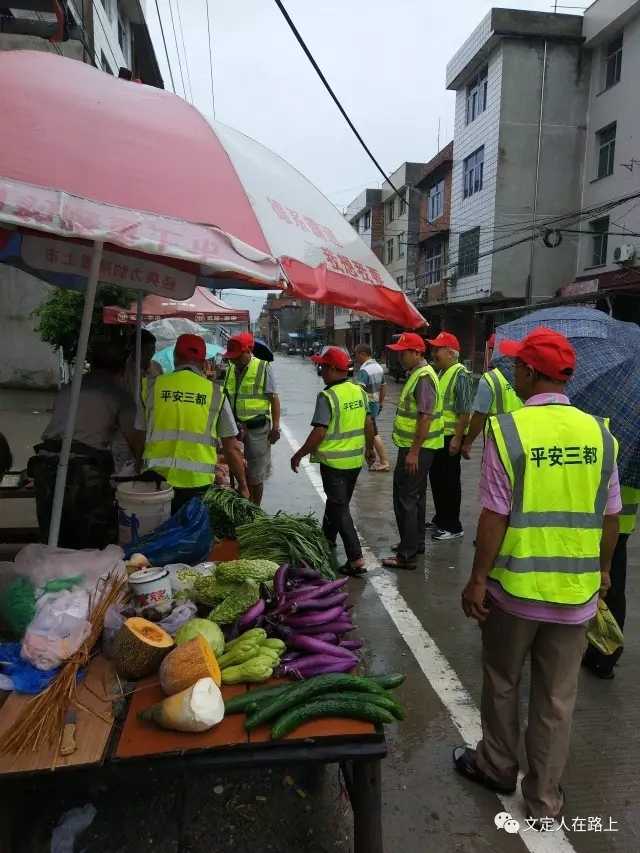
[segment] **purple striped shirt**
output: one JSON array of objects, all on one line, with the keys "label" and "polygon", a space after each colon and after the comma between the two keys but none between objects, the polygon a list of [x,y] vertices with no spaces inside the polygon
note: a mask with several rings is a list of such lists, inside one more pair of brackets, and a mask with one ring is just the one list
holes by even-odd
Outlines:
[{"label": "purple striped shirt", "polygon": [[[530,620],[568,624],[581,624],[589,622],[596,613],[598,594],[585,604],[578,606],[564,606],[526,601],[515,597],[506,592],[499,583],[489,578],[487,582],[487,592],[490,598],[505,611],[513,615]],[[512,491],[508,476],[500,460],[496,446],[492,438],[488,436],[485,445],[478,494],[478,500],[482,506],[501,515],[510,515]],[[618,514],[622,508],[618,472],[616,464],[609,485],[608,497],[605,514]],[[536,395],[525,402],[525,406],[552,403],[570,405],[570,400],[564,395],[547,393]]]}]

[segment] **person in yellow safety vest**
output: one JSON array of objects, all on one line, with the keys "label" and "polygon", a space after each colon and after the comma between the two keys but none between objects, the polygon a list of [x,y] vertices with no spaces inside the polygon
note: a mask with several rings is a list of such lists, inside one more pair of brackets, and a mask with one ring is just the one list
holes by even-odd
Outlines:
[{"label": "person in yellow safety vest", "polygon": [[454,766],[463,776],[505,795],[515,792],[518,777],[519,713],[519,686],[528,656],[532,661],[525,746],[529,770],[520,784],[531,827],[540,830],[559,815],[565,801],[560,781],[568,756],[571,725],[587,624],[595,615],[599,596],[605,596],[610,584],[610,566],[618,535],[621,505],[617,463],[617,443],[609,431],[607,422],[572,407],[564,389],[575,369],[575,351],[565,336],[543,327],[533,330],[522,342],[500,341],[500,352],[515,359],[515,390],[526,405],[516,411],[490,418],[477,500],[483,507],[478,523],[476,548],[471,576],[461,595],[464,614],[482,623],[483,684],[481,709],[482,737],[475,750],[460,746],[453,751]]},{"label": "person in yellow safety vest", "polygon": [[495,345],[495,333],[490,336],[488,343],[489,359],[489,369],[480,379],[472,407],[473,413],[469,423],[468,431],[463,441],[462,450],[462,457],[469,460],[473,443],[478,436],[486,427],[488,417],[513,411],[522,407],[522,403],[504,375],[499,369],[493,366],[492,359],[493,350]]},{"label": "person in yellow safety vest", "polygon": [[252,502],[259,506],[262,500],[264,483],[271,465],[271,446],[280,439],[280,403],[271,364],[253,356],[254,338],[248,331],[229,338],[224,356],[232,363],[227,373],[224,388],[240,430],[240,436],[243,443],[246,463],[246,477]]},{"label": "person in yellow safety vest", "polygon": [[443,429],[442,398],[436,373],[424,358],[426,343],[417,333],[403,333],[395,344],[386,347],[398,352],[399,361],[408,374],[397,408],[392,437],[398,451],[393,478],[393,504],[400,540],[394,548],[395,555],[382,561],[384,568],[416,570],[418,554],[424,553],[424,533],[426,521],[426,498],[429,470],[435,455],[444,446]]},{"label": "person in yellow safety vest", "polygon": [[369,464],[375,459],[373,422],[369,412],[366,392],[358,386],[348,381],[349,355],[337,347],[329,347],[324,354],[311,356],[312,360],[321,366],[323,379],[327,386],[317,396],[311,431],[303,445],[291,458],[291,468],[296,474],[303,458],[311,453],[311,461],[318,462],[326,499],[323,521],[323,531],[331,546],[335,547],[338,534],[342,540],[347,560],[339,570],[343,575],[358,576],[367,572],[360,542],[351,516],[349,504],[365,459]]},{"label": "person in yellow safety vest", "polygon": [[175,372],[143,380],[140,404],[137,411],[135,427],[139,437],[138,450],[142,472],[151,470],[162,476],[175,490],[171,509],[174,514],[193,497],[202,495],[214,483],[217,457],[217,442],[221,441],[225,458],[237,482],[237,490],[245,497],[249,496],[244,471],[244,462],[237,437],[238,431],[228,402],[219,386],[212,383],[204,375],[206,352],[206,342],[198,335],[186,334],[179,337],[174,348]]},{"label": "person in yellow safety vest", "polygon": [[461,497],[461,450],[463,438],[468,425],[472,401],[472,382],[470,372],[459,362],[460,346],[458,339],[452,333],[442,332],[435,339],[426,341],[434,348],[434,361],[438,371],[438,376],[443,399],[444,445],[435,455],[429,474],[435,513],[428,527],[432,532],[432,539],[439,541],[455,540],[464,536],[460,519]]},{"label": "person in yellow safety vest", "polygon": [[[627,541],[635,529],[638,507],[640,500],[640,489],[621,484],[621,494],[622,510],[619,517],[620,525],[620,532],[611,563],[610,577],[611,585],[606,598],[607,606],[620,628],[624,629],[626,609]],[[614,668],[622,655],[623,646],[610,655],[605,655],[594,646],[588,643],[582,662],[583,667],[601,679],[610,680],[615,677]]]}]

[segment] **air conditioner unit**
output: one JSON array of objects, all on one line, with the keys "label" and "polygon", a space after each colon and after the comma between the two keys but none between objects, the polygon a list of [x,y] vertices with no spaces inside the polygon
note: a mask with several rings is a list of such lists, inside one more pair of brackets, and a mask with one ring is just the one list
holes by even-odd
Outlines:
[{"label": "air conditioner unit", "polygon": [[613,258],[616,263],[627,263],[633,261],[636,255],[636,248],[631,244],[623,244],[613,250]]}]

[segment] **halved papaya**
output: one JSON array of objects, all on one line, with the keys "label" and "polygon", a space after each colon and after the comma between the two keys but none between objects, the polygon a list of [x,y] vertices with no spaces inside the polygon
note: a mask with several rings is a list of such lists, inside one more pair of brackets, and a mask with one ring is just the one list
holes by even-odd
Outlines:
[{"label": "halved papaya", "polygon": [[116,636],[114,644],[113,659],[119,676],[125,680],[136,681],[157,671],[166,656],[174,646],[174,640],[169,634],[157,625],[140,617],[130,617],[124,624]]}]

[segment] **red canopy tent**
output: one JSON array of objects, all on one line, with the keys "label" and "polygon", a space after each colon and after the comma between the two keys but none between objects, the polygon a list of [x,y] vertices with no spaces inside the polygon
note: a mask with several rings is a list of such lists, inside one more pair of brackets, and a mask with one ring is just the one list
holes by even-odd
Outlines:
[{"label": "red canopy tent", "polygon": [[[210,291],[202,287],[196,287],[193,295],[190,299],[179,301],[153,294],[147,295],[142,301],[142,322],[146,323],[169,318],[182,318],[192,320],[197,323],[249,322],[250,316],[247,310],[236,309],[220,300]],[[137,307],[135,303],[127,309],[116,306],[106,306],[103,311],[104,324],[115,324],[136,325]]]}]

